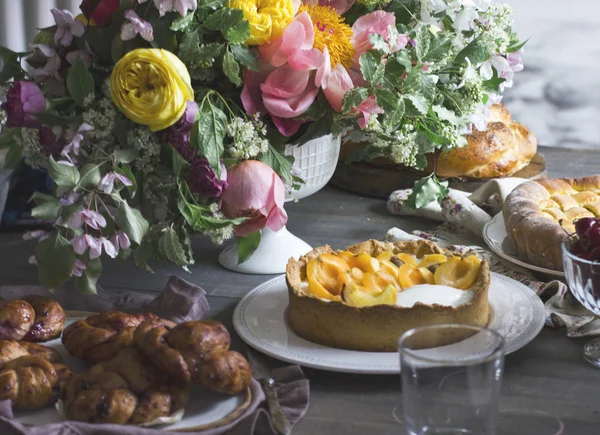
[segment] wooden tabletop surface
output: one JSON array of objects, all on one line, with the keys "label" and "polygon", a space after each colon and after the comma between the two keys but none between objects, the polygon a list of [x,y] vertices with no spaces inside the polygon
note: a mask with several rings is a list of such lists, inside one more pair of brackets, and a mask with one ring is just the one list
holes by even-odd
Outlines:
[{"label": "wooden tabletop surface", "polygon": [[[600,433],[600,371],[586,364],[581,357],[584,340],[568,339],[564,330],[545,329],[530,344],[506,358],[501,404],[501,435],[555,435],[560,427],[556,417],[564,424],[563,434],[583,435]],[[294,434],[303,435],[343,434],[348,435],[379,434],[402,434],[401,414],[402,395],[399,376],[352,375],[305,369],[311,388],[311,403],[307,416],[295,427]],[[430,228],[435,224],[416,218],[400,218],[387,213],[385,201],[357,196],[333,187],[327,187],[316,194],[297,203],[285,205],[289,215],[288,229],[313,246],[328,244],[337,249],[370,238],[383,238],[390,227],[397,226],[407,231]],[[230,319],[236,304],[250,289],[272,277],[242,275],[227,271],[219,266],[217,258],[222,247],[214,247],[204,237],[195,237],[193,242],[196,261],[189,274],[172,265],[157,265],[154,275],[138,269],[131,263],[120,264],[105,262],[101,286],[111,292],[158,292],[163,288],[169,275],[177,275],[204,288],[208,293],[212,317],[222,320],[234,334]],[[33,251],[33,242],[24,242],[17,232],[0,233],[0,284],[36,284],[38,272],[26,261]],[[600,152],[576,150],[541,148],[547,162],[549,176],[581,176],[599,173]]]}]

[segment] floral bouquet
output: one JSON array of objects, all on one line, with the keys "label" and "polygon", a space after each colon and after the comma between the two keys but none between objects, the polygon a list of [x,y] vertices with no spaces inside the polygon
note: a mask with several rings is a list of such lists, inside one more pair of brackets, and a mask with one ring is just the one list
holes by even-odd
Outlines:
[{"label": "floral bouquet", "polygon": [[[404,164],[423,165],[425,152],[464,144],[463,134],[475,123],[482,121],[486,109],[519,68],[519,43],[510,29],[510,9],[479,0],[255,0],[83,0],[80,16],[53,8],[56,25],[38,32],[30,52],[19,53],[0,47],[3,64],[0,81],[6,88],[6,100],[2,105],[4,120],[0,148],[8,149],[6,161],[15,164],[23,158],[28,165],[46,170],[54,185],[53,195],[34,193],[32,215],[52,222],[52,232],[34,231],[27,236],[40,239],[31,261],[37,264],[41,283],[51,289],[74,277],[80,291],[94,292],[102,269],[101,257],[132,259],[146,269],[151,260],[169,260],[185,268],[193,263],[189,233],[206,233],[216,244],[235,236],[241,262],[259,246],[261,228],[281,229],[288,219],[283,207],[286,190],[293,190],[302,181],[292,175],[293,159],[282,152],[285,144],[301,144],[318,136],[361,133],[371,144],[353,159],[387,155]],[[416,206],[443,194],[444,187],[432,175],[415,189]]]}]

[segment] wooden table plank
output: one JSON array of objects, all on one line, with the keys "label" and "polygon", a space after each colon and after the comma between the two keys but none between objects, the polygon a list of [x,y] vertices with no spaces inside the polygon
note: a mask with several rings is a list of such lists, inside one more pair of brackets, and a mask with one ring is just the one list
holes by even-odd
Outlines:
[{"label": "wooden table plank", "polygon": [[[545,329],[531,344],[507,357],[501,404],[501,410],[529,410],[532,415],[525,430],[519,420],[504,417],[501,435],[537,435],[536,428],[543,430],[550,419],[534,416],[535,412],[549,413],[561,419],[565,425],[565,434],[583,435],[600,433],[600,371],[584,363],[581,354],[584,340],[567,339],[564,331]],[[374,376],[341,374],[309,369],[304,369],[311,382],[311,406],[307,415],[294,432],[300,435],[335,434],[360,435],[368,433],[391,434],[403,433],[400,421],[402,396],[399,376]],[[286,205],[289,216],[288,229],[314,246],[328,243],[337,249],[370,238],[382,238],[390,227],[397,226],[407,231],[430,228],[435,224],[419,218],[401,218],[388,214],[384,200],[360,197],[332,187],[327,187],[310,198]],[[106,261],[101,285],[109,291],[130,291],[159,292],[164,286],[169,275],[174,274],[202,286],[208,293],[211,306],[211,316],[223,321],[232,332],[231,317],[238,300],[254,287],[272,277],[242,275],[224,270],[218,265],[217,257],[222,247],[213,247],[206,238],[194,237],[193,244],[197,262],[191,269],[191,275],[171,265],[156,265],[154,275],[136,269],[129,261],[122,264]],[[0,284],[33,284],[37,283],[36,268],[26,262],[33,251],[34,243],[22,241],[19,233],[1,233],[0,238]],[[600,152],[542,148],[550,176],[581,176],[597,173]],[[233,334],[233,347],[244,350],[240,339]]]}]

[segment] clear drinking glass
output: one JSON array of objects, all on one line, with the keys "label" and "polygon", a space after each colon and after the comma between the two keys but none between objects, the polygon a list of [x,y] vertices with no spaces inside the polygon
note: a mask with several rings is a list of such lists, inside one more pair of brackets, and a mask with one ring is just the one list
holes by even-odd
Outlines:
[{"label": "clear drinking glass", "polygon": [[[399,345],[404,411],[404,421],[407,435],[495,435],[496,431],[499,399],[503,369],[505,343],[503,337],[493,330],[483,327],[454,324],[443,324],[415,328],[406,332],[399,340]],[[453,343],[438,347],[440,341]]]},{"label": "clear drinking glass", "polygon": [[[564,270],[569,289],[576,299],[587,309],[600,317],[600,262],[596,262],[583,259],[573,254],[569,250],[571,240],[565,240],[562,245]],[[584,346],[584,360],[600,368],[600,337],[587,342]]]}]

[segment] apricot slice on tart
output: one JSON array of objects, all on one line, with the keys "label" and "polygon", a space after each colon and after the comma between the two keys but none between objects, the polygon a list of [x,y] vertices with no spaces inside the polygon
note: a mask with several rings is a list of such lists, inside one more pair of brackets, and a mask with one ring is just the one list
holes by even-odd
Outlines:
[{"label": "apricot slice on tart", "polygon": [[420,262],[419,261],[418,267],[428,268],[432,266],[441,264],[446,262],[449,258],[442,254],[428,254],[430,255],[425,255]]},{"label": "apricot slice on tart", "polygon": [[445,285],[464,290],[470,288],[475,282],[479,273],[481,261],[477,256],[473,255],[464,258],[458,257],[452,257],[438,267],[434,273],[435,284],[441,285]]},{"label": "apricot slice on tart", "polygon": [[400,286],[398,284],[395,277],[381,270],[379,272],[375,273],[368,272],[364,274],[362,285],[363,288],[368,292],[375,295],[382,293],[387,287],[391,286],[395,288],[396,290],[400,290]]},{"label": "apricot slice on tart", "polygon": [[364,272],[376,272],[380,269],[380,265],[379,261],[375,258],[365,253],[361,253],[348,258],[344,257],[347,263],[351,268],[355,267],[360,269]]},{"label": "apricot slice on tart", "polygon": [[408,264],[413,266],[417,266],[417,260],[411,255],[404,253],[398,253],[393,256],[390,260],[393,264],[399,267],[404,264]]},{"label": "apricot slice on tart", "polygon": [[427,284],[434,284],[434,274],[426,268],[416,267],[412,265],[408,264],[404,264],[399,268],[398,277],[398,281],[402,289],[406,289],[416,285]]},{"label": "apricot slice on tart", "polygon": [[364,272],[358,268],[355,267],[339,274],[337,279],[344,284],[351,282],[357,283],[358,284],[362,284],[364,276]]},{"label": "apricot slice on tart", "polygon": [[347,305],[355,307],[364,307],[378,305],[393,305],[396,303],[397,289],[393,286],[387,286],[380,294],[375,295],[363,290],[364,288],[355,284],[346,284],[342,291],[342,299]]},{"label": "apricot slice on tart", "polygon": [[323,254],[318,257],[309,261],[307,265],[307,276],[310,285],[311,280],[317,282],[327,291],[334,295],[339,295],[343,284],[338,278],[340,274],[350,270],[350,268],[345,260],[333,254]]}]

